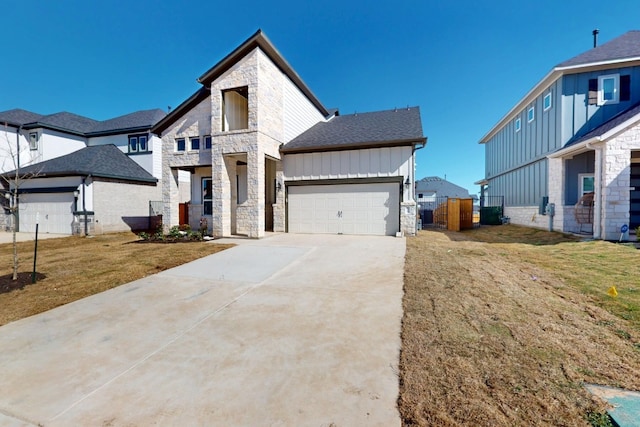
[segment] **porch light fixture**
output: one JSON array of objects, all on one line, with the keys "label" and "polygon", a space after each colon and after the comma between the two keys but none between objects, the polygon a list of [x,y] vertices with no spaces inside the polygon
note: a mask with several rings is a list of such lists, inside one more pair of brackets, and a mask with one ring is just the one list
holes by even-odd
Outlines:
[{"label": "porch light fixture", "polygon": [[404,183],[405,186],[409,187],[411,184],[409,177],[407,175],[407,177]]},{"label": "porch light fixture", "polygon": [[4,195],[7,200],[8,200],[12,197],[11,196],[10,192],[6,192],[5,195]]},{"label": "porch light fixture", "polygon": [[74,190],[74,192],[73,193],[75,198],[78,198],[79,194],[79,190]]},{"label": "porch light fixture", "polygon": [[278,180],[276,183],[276,188],[277,192],[280,192],[282,189],[282,185]]}]

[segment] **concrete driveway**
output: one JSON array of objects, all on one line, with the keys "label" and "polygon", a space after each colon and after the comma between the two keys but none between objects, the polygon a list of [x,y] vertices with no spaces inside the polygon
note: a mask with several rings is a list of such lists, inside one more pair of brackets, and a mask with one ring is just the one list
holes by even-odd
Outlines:
[{"label": "concrete driveway", "polygon": [[136,426],[140,425],[265,426],[399,426],[397,407],[402,288],[405,239],[388,237],[324,236],[282,234],[259,240],[246,240],[234,248],[0,328],[0,425],[5,426]]}]

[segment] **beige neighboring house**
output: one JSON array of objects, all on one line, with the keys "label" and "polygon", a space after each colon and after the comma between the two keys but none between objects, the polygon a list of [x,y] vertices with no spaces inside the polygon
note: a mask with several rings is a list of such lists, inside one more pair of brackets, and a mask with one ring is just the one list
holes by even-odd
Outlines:
[{"label": "beige neighboring house", "polygon": [[[199,78],[200,89],[152,128],[152,132],[162,137],[164,225],[170,227],[184,221],[196,229],[205,220],[213,236],[245,235],[254,238],[263,237],[266,231],[282,231],[302,233],[370,234],[377,235],[416,234],[416,206],[414,195],[415,150],[426,145],[418,107],[340,116],[337,110],[329,110],[322,104],[262,32],[258,31]],[[178,177],[186,171],[190,174],[190,205],[180,213],[181,181]]]}]

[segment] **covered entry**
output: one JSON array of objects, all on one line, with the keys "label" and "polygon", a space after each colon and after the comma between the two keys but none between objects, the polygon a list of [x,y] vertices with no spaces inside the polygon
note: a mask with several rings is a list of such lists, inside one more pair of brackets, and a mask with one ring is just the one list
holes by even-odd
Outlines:
[{"label": "covered entry", "polygon": [[369,235],[395,235],[399,230],[399,215],[400,183],[360,183],[358,184],[292,185],[288,187],[288,231],[292,233],[315,233]]}]

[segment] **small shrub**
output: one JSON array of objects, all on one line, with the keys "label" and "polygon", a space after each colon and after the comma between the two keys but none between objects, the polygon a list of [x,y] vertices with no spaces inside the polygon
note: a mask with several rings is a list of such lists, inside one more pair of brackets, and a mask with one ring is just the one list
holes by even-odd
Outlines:
[{"label": "small shrub", "polygon": [[172,226],[168,234],[168,237],[175,239],[180,238],[182,235],[181,231],[179,227],[180,226]]},{"label": "small shrub", "polygon": [[151,235],[148,233],[144,232],[140,232],[138,235],[141,239],[147,241],[151,239]]},{"label": "small shrub", "polygon": [[179,230],[182,231],[187,232],[191,231],[191,228],[189,224],[183,224],[179,225]]},{"label": "small shrub", "polygon": [[612,427],[615,425],[611,421],[610,417],[607,413],[603,413],[592,411],[588,412],[586,417],[587,421],[591,426],[596,427]]}]

